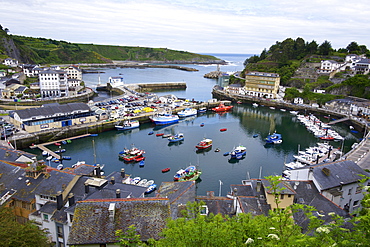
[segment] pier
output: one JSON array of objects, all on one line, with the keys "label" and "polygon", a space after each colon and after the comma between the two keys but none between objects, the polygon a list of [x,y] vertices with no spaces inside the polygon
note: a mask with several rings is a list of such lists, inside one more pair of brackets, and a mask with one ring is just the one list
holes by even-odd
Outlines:
[{"label": "pier", "polygon": [[69,140],[82,138],[84,137],[91,136],[91,134],[83,134],[85,135],[81,135],[68,138],[62,139],[56,141],[48,142],[40,144],[30,146],[30,148],[35,149],[33,148],[38,148],[42,150],[42,151],[46,151],[49,155],[54,157],[58,159],[61,159],[62,155],[60,153],[58,154],[52,151],[45,146],[53,144],[58,143]]}]

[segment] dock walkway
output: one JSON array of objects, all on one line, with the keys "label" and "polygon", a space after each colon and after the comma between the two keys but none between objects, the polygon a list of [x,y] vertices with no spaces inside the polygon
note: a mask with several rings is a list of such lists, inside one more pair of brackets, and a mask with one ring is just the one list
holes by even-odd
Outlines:
[{"label": "dock walkway", "polygon": [[56,141],[48,142],[40,144],[30,146],[30,148],[38,148],[42,150],[42,151],[46,151],[49,155],[54,157],[57,159],[61,159],[61,153],[58,154],[52,151],[48,148],[46,146],[51,144],[60,143],[60,142],[69,140],[82,138],[85,137],[93,135],[91,134],[83,134],[85,135],[81,135],[68,138],[62,139]]}]

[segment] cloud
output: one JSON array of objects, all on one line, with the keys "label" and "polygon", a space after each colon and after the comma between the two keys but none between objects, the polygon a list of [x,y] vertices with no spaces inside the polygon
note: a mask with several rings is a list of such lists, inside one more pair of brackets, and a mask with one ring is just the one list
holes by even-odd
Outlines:
[{"label": "cloud", "polygon": [[151,0],[100,0],[51,1],[43,0],[0,0],[2,21],[1,26],[9,28],[11,34],[38,37],[43,37],[71,42],[134,46],[163,47],[194,52],[214,53],[260,53],[264,48],[268,48],[277,41],[282,41],[287,38],[294,38],[301,37],[306,41],[316,40],[319,44],[326,40],[331,41],[334,48],[346,47],[352,40],[364,45],[368,39],[369,27],[366,27],[370,17],[367,5],[361,5],[361,1],[352,4],[348,1],[328,0],[324,2],[316,0],[308,1],[298,0],[294,1],[288,0],[277,1],[273,0],[260,1],[248,0],[213,1],[205,0]]}]

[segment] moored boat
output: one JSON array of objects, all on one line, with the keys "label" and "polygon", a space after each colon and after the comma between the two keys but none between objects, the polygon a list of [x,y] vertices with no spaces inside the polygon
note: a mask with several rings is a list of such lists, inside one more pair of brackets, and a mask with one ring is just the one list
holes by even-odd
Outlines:
[{"label": "moored boat", "polygon": [[230,152],[231,158],[238,159],[239,159],[243,156],[246,155],[246,147],[241,145],[239,145]]},{"label": "moored boat", "polygon": [[267,136],[265,140],[267,144],[281,144],[282,142],[282,138],[281,134],[274,133],[272,134]]},{"label": "moored boat", "polygon": [[233,107],[232,105],[227,106],[222,103],[221,103],[216,107],[212,108],[213,111],[218,112],[223,112],[231,110]]},{"label": "moored boat", "polygon": [[176,142],[183,141],[184,139],[184,135],[181,133],[168,137],[168,141],[171,142]]},{"label": "moored boat", "polygon": [[207,108],[203,107],[198,109],[198,113],[205,113],[207,110]]},{"label": "moored boat", "polygon": [[192,116],[196,115],[197,114],[197,110],[193,108],[185,108],[185,109],[177,113],[177,115],[181,118]]},{"label": "moored boat", "polygon": [[170,168],[169,167],[167,168],[162,169],[162,173],[164,173],[170,171]]},{"label": "moored boat", "polygon": [[144,193],[147,194],[151,193],[152,192],[156,189],[157,185],[155,184],[151,184],[153,185],[150,185]]},{"label": "moored boat", "polygon": [[227,128],[221,128],[220,131],[221,132],[227,131]]},{"label": "moored boat", "polygon": [[140,161],[139,158],[146,152],[143,150],[141,150],[135,147],[130,148],[132,149],[125,149],[125,150],[120,152],[119,154],[119,158],[123,159],[126,162],[130,162],[135,160]]},{"label": "moored boat", "polygon": [[120,122],[114,126],[118,130],[126,130],[130,129],[137,128],[141,125],[140,124],[138,120],[126,120],[122,122]]},{"label": "moored boat", "polygon": [[195,147],[198,149],[204,149],[208,148],[212,146],[212,139],[206,138],[208,139],[205,139],[199,142]]},{"label": "moored boat", "polygon": [[202,172],[199,170],[194,166],[188,166],[188,167],[184,169],[180,169],[174,176],[174,181],[193,181],[198,179]]},{"label": "moored boat", "polygon": [[159,125],[165,125],[169,124],[176,123],[179,121],[179,116],[167,113],[165,114],[158,114],[154,116],[150,117],[150,119],[154,124]]}]

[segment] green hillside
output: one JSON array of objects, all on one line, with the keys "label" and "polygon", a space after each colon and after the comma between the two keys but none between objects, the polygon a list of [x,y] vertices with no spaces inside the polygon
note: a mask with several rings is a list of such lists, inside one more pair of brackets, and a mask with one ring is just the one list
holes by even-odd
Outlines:
[{"label": "green hillside", "polygon": [[43,38],[38,38],[15,35],[8,35],[8,29],[0,26],[0,60],[9,57],[16,59],[22,63],[48,64],[79,63],[110,63],[114,60],[127,61],[167,62],[178,63],[211,63],[216,62],[221,63],[221,60],[209,55],[203,55],[182,51],[172,50],[164,48],[131,47],[123,46],[100,45],[88,44],[79,44]]},{"label": "green hillside", "polygon": [[182,51],[172,50],[164,48],[133,47],[123,46],[96,45],[92,44],[78,44],[78,46],[87,51],[92,51],[102,55],[102,56],[107,57],[113,60],[126,61],[166,61],[164,62],[173,61],[182,61],[195,62],[199,63],[220,60],[215,57],[207,55],[203,55]]}]

